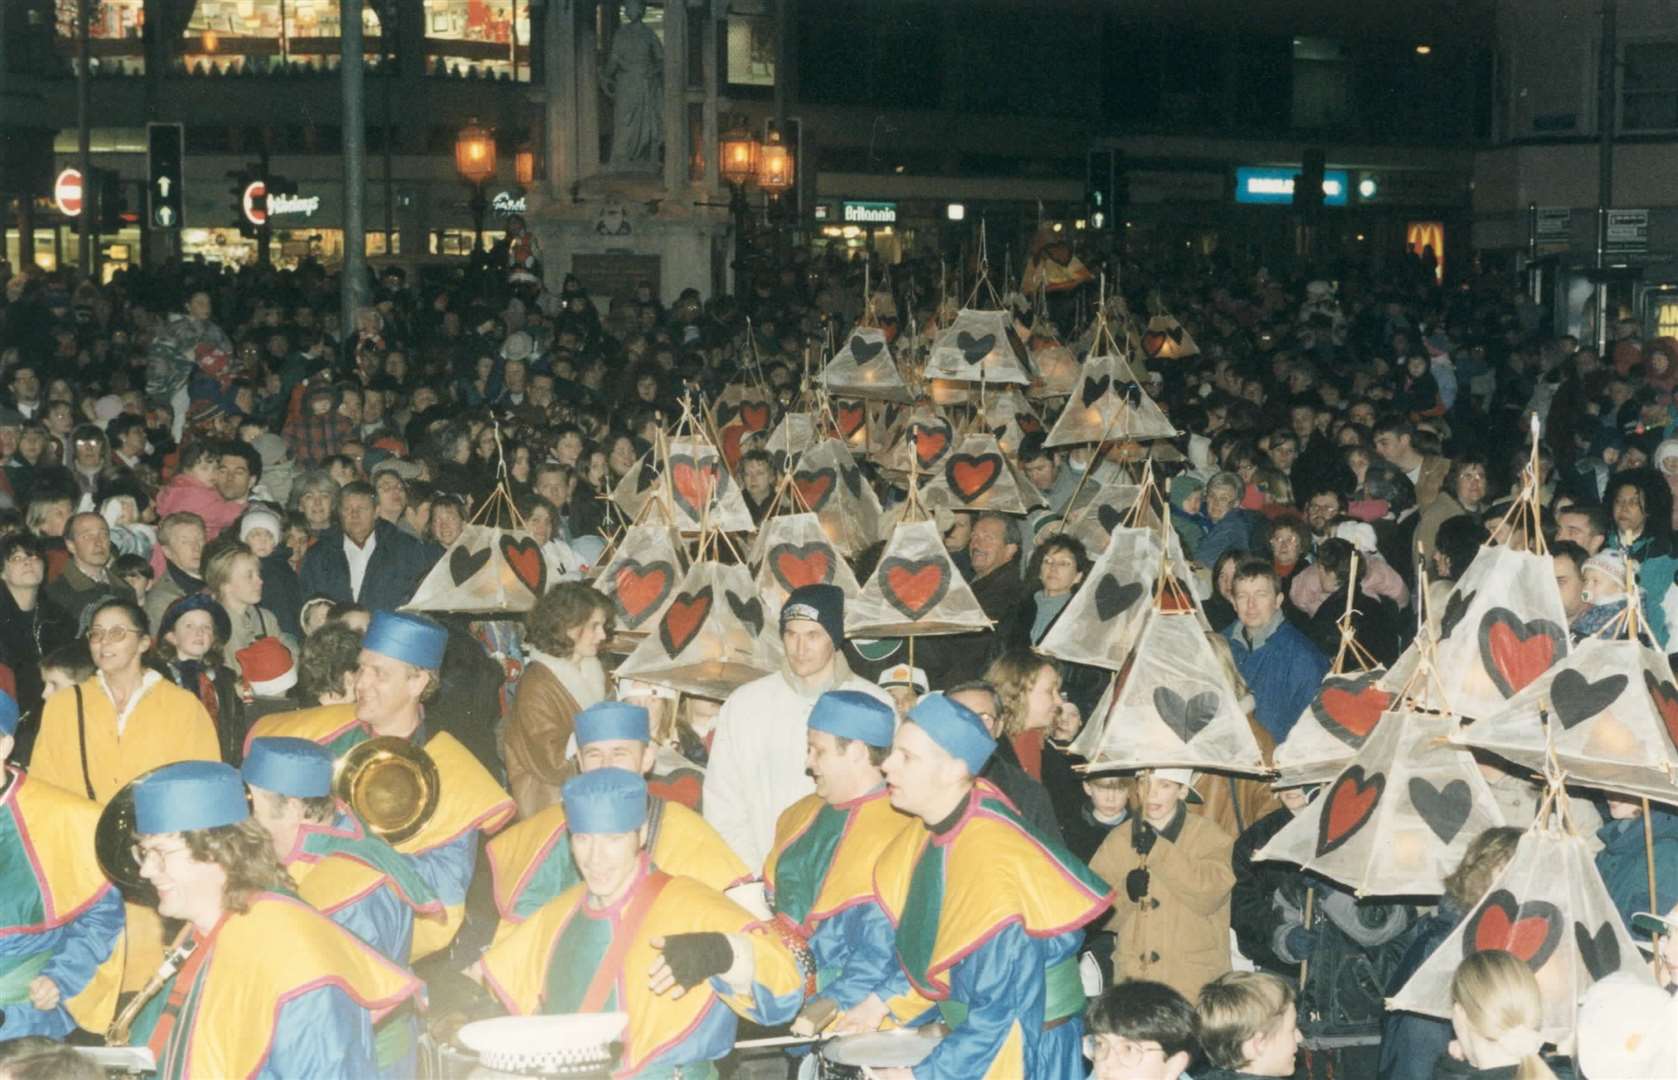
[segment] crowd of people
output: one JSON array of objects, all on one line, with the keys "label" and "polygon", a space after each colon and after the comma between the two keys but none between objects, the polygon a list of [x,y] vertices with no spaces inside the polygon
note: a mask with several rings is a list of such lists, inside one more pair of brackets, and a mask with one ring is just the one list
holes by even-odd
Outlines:
[{"label": "crowd of people", "polygon": [[[165,1077],[414,1076],[470,1020],[502,1014],[627,1013],[614,1075],[694,1078],[745,1068],[733,1050],[742,1024],[815,1038],[915,1027],[932,1033],[919,1064],[871,1066],[879,1078],[1674,1077],[1678,1064],[1669,999],[1605,983],[1616,1024],[1583,1025],[1568,1046],[1540,1040],[1541,989],[1528,965],[1501,951],[1466,955],[1435,1018],[1385,1005],[1484,896],[1540,810],[1541,783],[1505,760],[1476,758],[1507,824],[1476,836],[1437,897],[1371,898],[1257,854],[1317,793],[1191,769],[1091,770],[1071,749],[1116,674],[1039,651],[1101,553],[1062,525],[1081,497],[1148,467],[1255,740],[1268,756],[1312,705],[1349,623],[1370,658],[1389,665],[1413,642],[1484,545],[1520,543],[1507,511],[1531,487],[1572,636],[1636,634],[1678,653],[1678,342],[1618,322],[1603,352],[1561,333],[1516,282],[1344,267],[1337,283],[1214,262],[1157,273],[1117,262],[1103,320],[1168,309],[1199,347],[1191,356],[1131,355],[1140,384],[1180,434],[1154,443],[1046,444],[1064,397],[1039,394],[1008,455],[1037,507],[1026,513],[934,511],[938,532],[990,628],[909,642],[847,635],[845,591],[829,583],[792,588],[764,633],[779,640],[778,666],[716,698],[614,673],[634,639],[603,571],[633,518],[616,493],[641,490],[667,436],[700,420],[731,384],[760,390],[770,408],[725,450],[752,520],[786,510],[791,457],[766,441],[788,413],[832,429],[836,412],[816,379],[834,344],[861,322],[881,328],[906,367],[952,314],[935,264],[881,268],[796,252],[753,267],[740,296],[591,296],[581,283],[482,266],[427,286],[386,268],[351,326],[341,325],[330,274],[180,263],[93,283],[30,269],[9,274],[0,308],[0,990],[0,1077],[72,1076],[89,1066],[64,1045],[109,1040],[147,1047]],[[1678,988],[1678,816],[1669,807],[1579,790],[1571,806],[1611,898],[1669,993]],[[501,496],[557,574],[527,612],[422,613],[409,606]],[[334,778],[359,747],[416,748],[435,777],[435,809],[410,830],[375,829]],[[1024,360],[1054,346],[1088,352],[1097,299],[1089,291],[1003,298]],[[856,465],[888,515],[907,498],[902,477],[862,454]],[[859,582],[876,572],[884,535],[851,559]],[[946,407],[957,430],[973,427],[971,405]],[[102,810],[131,806],[124,834]]]}]

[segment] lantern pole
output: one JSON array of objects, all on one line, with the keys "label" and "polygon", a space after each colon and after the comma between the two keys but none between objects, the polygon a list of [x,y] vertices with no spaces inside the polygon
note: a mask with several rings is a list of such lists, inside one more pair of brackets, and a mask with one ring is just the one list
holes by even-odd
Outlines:
[{"label": "lantern pole", "polygon": [[364,216],[366,159],[362,13],[364,0],[340,0],[340,73],[342,104],[342,144],[344,199],[343,236],[344,251],[340,284],[340,333],[344,341],[352,341],[357,310],[366,303],[367,291]]}]

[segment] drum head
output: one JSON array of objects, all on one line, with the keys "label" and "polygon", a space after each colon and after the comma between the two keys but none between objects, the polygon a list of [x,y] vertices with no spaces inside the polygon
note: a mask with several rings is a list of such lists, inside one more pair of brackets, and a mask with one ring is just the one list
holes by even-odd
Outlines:
[{"label": "drum head", "polygon": [[911,1029],[897,1031],[865,1033],[843,1036],[834,1039],[823,1047],[821,1053],[823,1058],[835,1064],[855,1066],[888,1067],[910,1067],[920,1064],[938,1044],[939,1039],[919,1034]]}]

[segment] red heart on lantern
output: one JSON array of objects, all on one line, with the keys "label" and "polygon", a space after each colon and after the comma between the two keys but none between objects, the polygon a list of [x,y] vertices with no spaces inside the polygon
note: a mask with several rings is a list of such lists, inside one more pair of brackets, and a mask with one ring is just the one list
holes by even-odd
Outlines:
[{"label": "red heart on lantern", "polygon": [[693,593],[680,593],[674,598],[659,624],[660,643],[671,658],[676,657],[690,644],[698,633],[710,611],[712,603],[712,589],[708,584]]},{"label": "red heart on lantern", "polygon": [[948,429],[933,428],[915,424],[911,430],[917,459],[923,468],[929,467],[937,462],[948,448],[950,437]]},{"label": "red heart on lantern", "polygon": [[1671,683],[1659,679],[1652,673],[1645,671],[1644,676],[1646,685],[1669,736],[1675,747],[1678,747],[1678,688]]},{"label": "red heart on lantern", "polygon": [[1328,732],[1354,749],[1361,747],[1392,700],[1393,695],[1377,686],[1382,672],[1373,672],[1351,677],[1331,676],[1325,679],[1312,706],[1313,713]]},{"label": "red heart on lantern", "polygon": [[719,468],[716,459],[708,457],[702,461],[696,461],[691,455],[677,454],[670,457],[670,471],[672,494],[677,505],[696,521],[701,515],[701,509],[708,501],[719,484]]},{"label": "red heart on lantern", "polygon": [[742,405],[739,411],[740,420],[749,431],[759,431],[767,427],[769,422],[769,406],[765,403],[751,403]]},{"label": "red heart on lantern", "polygon": [[949,566],[943,559],[936,556],[915,560],[893,556],[882,560],[879,571],[882,594],[891,605],[911,620],[917,620],[935,608],[947,591],[949,584]]},{"label": "red heart on lantern", "polygon": [[1488,674],[1504,697],[1512,697],[1546,671],[1556,659],[1565,654],[1567,649],[1565,632],[1554,623],[1541,618],[1524,621],[1508,608],[1495,607],[1488,610],[1480,625],[1479,640],[1482,662]]},{"label": "red heart on lantern", "polygon": [[793,481],[811,511],[820,511],[827,502],[833,492],[835,483],[835,471],[831,466],[818,469],[795,471]]},{"label": "red heart on lantern", "polygon": [[789,592],[806,585],[830,583],[833,577],[834,555],[825,543],[816,541],[801,545],[783,543],[771,549],[768,558],[771,573],[778,583]]},{"label": "red heart on lantern", "polygon": [[847,439],[861,427],[865,419],[865,412],[863,407],[860,403],[848,402],[841,402],[836,409],[838,430],[841,437]]},{"label": "red heart on lantern", "polygon": [[965,502],[973,502],[993,486],[1002,473],[1002,460],[999,454],[988,454],[974,455],[958,453],[950,456],[946,463],[945,472],[950,489]]},{"label": "red heart on lantern", "polygon": [[624,559],[613,574],[613,597],[618,614],[628,628],[636,629],[658,608],[673,587],[675,577],[674,568],[667,562],[642,563],[633,559]]},{"label": "red heart on lantern", "polygon": [[1377,773],[1367,777],[1362,766],[1353,765],[1332,784],[1325,799],[1319,825],[1316,853],[1319,858],[1343,845],[1372,818],[1384,791],[1385,774]]},{"label": "red heart on lantern", "polygon": [[1479,910],[1465,929],[1463,940],[1464,956],[1483,951],[1499,950],[1508,952],[1525,962],[1531,970],[1537,971],[1551,955],[1560,940],[1563,921],[1557,908],[1544,900],[1520,902],[1507,889],[1497,889],[1488,894]]},{"label": "red heart on lantern", "polygon": [[499,549],[504,559],[518,580],[538,598],[543,594],[546,579],[547,565],[541,554],[540,545],[531,537],[518,537],[502,534],[499,539]]},{"label": "red heart on lantern", "polygon": [[732,468],[737,467],[742,454],[741,445],[743,439],[753,432],[746,425],[736,423],[722,428],[719,433],[721,452],[726,463]]}]

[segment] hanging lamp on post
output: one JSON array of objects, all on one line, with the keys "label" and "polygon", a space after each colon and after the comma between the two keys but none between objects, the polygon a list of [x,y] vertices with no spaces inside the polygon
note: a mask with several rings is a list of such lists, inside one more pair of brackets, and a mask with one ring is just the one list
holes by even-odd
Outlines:
[{"label": "hanging lamp on post", "polygon": [[790,148],[783,141],[778,129],[771,127],[768,136],[759,151],[756,179],[758,187],[776,199],[792,187],[795,179],[795,160]]},{"label": "hanging lamp on post", "polygon": [[719,170],[724,179],[738,192],[757,176],[759,157],[759,142],[750,130],[742,125],[719,137]]},{"label": "hanging lamp on post", "polygon": [[484,213],[487,207],[483,186],[496,172],[496,147],[493,133],[473,119],[458,133],[455,146],[455,163],[458,175],[474,190],[471,205],[475,230],[475,251],[482,249]]}]

